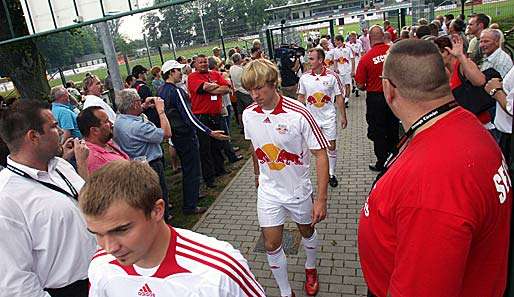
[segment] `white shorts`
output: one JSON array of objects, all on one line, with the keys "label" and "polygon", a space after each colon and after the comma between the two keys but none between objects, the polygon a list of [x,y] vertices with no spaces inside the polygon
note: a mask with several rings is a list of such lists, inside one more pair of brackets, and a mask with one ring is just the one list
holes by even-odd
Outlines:
[{"label": "white shorts", "polygon": [[335,119],[332,121],[327,121],[323,123],[320,123],[319,125],[324,135],[329,141],[332,140],[336,140],[337,138],[337,124]]},{"label": "white shorts", "polygon": [[344,73],[340,74],[340,79],[342,84],[345,85],[352,85],[352,80],[351,73]]},{"label": "white shorts", "polygon": [[290,216],[295,223],[304,225],[312,223],[312,216],[313,202],[312,196],[297,203],[285,203],[278,201],[273,201],[262,199],[258,199],[257,204],[257,209],[258,219],[260,227],[272,227],[284,225],[287,217]]}]

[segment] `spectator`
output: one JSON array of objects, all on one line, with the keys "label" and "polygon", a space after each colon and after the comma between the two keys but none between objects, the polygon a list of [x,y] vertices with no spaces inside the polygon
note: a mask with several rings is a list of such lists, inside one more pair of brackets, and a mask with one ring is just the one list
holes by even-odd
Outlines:
[{"label": "spectator", "polygon": [[384,31],[389,33],[390,34],[390,38],[391,42],[392,42],[396,41],[397,37],[396,31],[394,27],[391,24],[389,20],[385,20],[384,23]]},{"label": "spectator", "polygon": [[241,129],[244,128],[241,121],[243,112],[249,105],[253,103],[253,100],[250,95],[242,86],[241,82],[241,78],[243,73],[243,69],[242,65],[243,61],[240,54],[236,52],[232,57],[233,66],[229,70],[233,89],[235,90],[235,95],[237,99],[237,109],[236,111],[238,120],[241,124]]},{"label": "spectator", "polygon": [[124,88],[132,88],[132,87],[134,84],[136,80],[134,76],[130,74],[130,75],[127,76],[125,80]]},{"label": "spectator", "polygon": [[165,207],[157,176],[146,164],[131,161],[114,161],[94,175],[81,193],[80,205],[89,229],[97,238],[101,249],[92,260],[89,272],[91,282],[90,297],[137,296],[175,296],[244,297],[248,296],[265,297],[264,291],[250,271],[247,262],[242,255],[229,244],[188,230],[175,228],[167,225],[162,219]]},{"label": "spectator", "polygon": [[480,65],[482,71],[487,69],[492,68],[499,72],[504,78],[513,65],[512,59],[510,57],[501,47],[501,40],[502,32],[498,30],[494,29],[483,29],[480,38],[480,50],[483,56],[481,67]]},{"label": "spectator", "polygon": [[71,106],[68,91],[62,86],[57,86],[52,88],[50,94],[53,100],[52,105],[52,113],[54,117],[57,121],[59,126],[63,131],[62,140],[63,142],[71,137],[76,138],[81,138],[82,136],[78,127],[77,122],[77,114],[73,111],[73,107]]},{"label": "spectator", "polygon": [[262,51],[260,48],[254,47],[251,50],[251,58],[252,60],[259,59],[263,58]]},{"label": "spectator", "polygon": [[464,53],[468,53],[469,42],[465,35],[466,26],[464,22],[460,18],[456,18],[458,19],[455,19],[450,22],[449,33],[451,35],[459,35],[460,37],[463,41]]},{"label": "spectator", "polygon": [[112,124],[109,120],[108,116],[103,109],[97,106],[92,106],[85,109],[78,115],[77,121],[81,132],[85,139],[87,147],[89,148],[88,165],[88,172],[90,174],[112,161],[121,159],[128,160],[128,155],[119,148],[112,140],[113,135],[112,130]]},{"label": "spectator", "polygon": [[438,15],[434,18],[439,22],[440,31],[440,35],[444,35],[448,34],[447,28],[444,20],[444,16],[442,15]]},{"label": "spectator", "polygon": [[[0,172],[0,232],[4,235],[4,239],[0,240],[0,252],[2,253],[0,287],[9,290],[5,295],[62,297],[67,296],[88,297],[88,282],[87,277],[88,263],[96,251],[96,243],[94,237],[88,232],[84,221],[77,206],[77,199],[84,182],[69,163],[58,157],[64,151],[59,140],[62,133],[47,104],[40,100],[23,100],[15,102],[8,111],[3,113],[0,123],[0,136],[7,145],[10,151],[7,161],[7,168]],[[78,140],[73,140],[75,156],[80,167],[87,168],[87,147]]]},{"label": "spectator", "polygon": [[219,67],[223,64],[223,59],[221,57],[221,49],[217,47],[216,47],[212,49],[212,56],[215,60],[216,66]]},{"label": "spectator", "polygon": [[103,108],[109,116],[109,120],[114,123],[116,119],[116,114],[109,104],[106,103],[102,98],[102,93],[103,87],[100,81],[97,76],[88,74],[83,81],[84,100],[83,109],[85,109],[91,106],[99,106]]},{"label": "spectator", "polygon": [[391,36],[391,35],[388,31],[384,32],[384,43],[387,45],[391,46],[393,42]]},{"label": "spectator", "polygon": [[147,69],[141,65],[135,65],[132,70],[132,74],[136,79],[136,80],[131,88],[135,88],[141,99],[145,104],[141,106],[143,106],[143,112],[146,116],[156,127],[160,127],[160,118],[154,106],[149,104],[150,102],[146,100],[148,98],[152,96],[152,92],[150,88],[146,83],[147,77]]},{"label": "spectator", "polygon": [[173,131],[171,139],[179,157],[182,165],[183,213],[188,214],[199,214],[206,211],[206,207],[198,207],[201,172],[200,153],[196,129],[205,134],[219,140],[226,140],[229,138],[223,135],[223,131],[213,131],[198,120],[191,110],[189,96],[184,90],[177,86],[177,83],[182,81],[182,74],[181,70],[185,65],[172,60],[164,63],[162,67],[163,75],[166,83],[159,90],[159,96],[165,101],[165,110]]},{"label": "spectator", "polygon": [[365,53],[367,53],[370,49],[371,48],[368,33],[368,28],[363,28],[362,30],[362,34],[359,38],[359,39],[361,42]]},{"label": "spectator", "polygon": [[157,66],[155,66],[151,69],[152,79],[152,85],[155,90],[156,92],[160,86],[164,84],[164,80],[161,77],[161,68]]},{"label": "spectator", "polygon": [[118,109],[120,113],[118,121],[114,123],[113,134],[113,139],[128,156],[132,159],[141,159],[146,160],[159,176],[159,180],[166,205],[165,221],[171,220],[169,206],[169,196],[164,173],[163,152],[160,145],[164,139],[171,137],[171,130],[169,122],[164,111],[164,101],[158,97],[148,97],[155,102],[155,108],[158,114],[161,128],[155,126],[152,122],[144,121],[141,117],[143,110],[141,99],[138,94],[134,89],[126,89],[119,92],[118,97]]},{"label": "spectator", "polygon": [[430,29],[430,35],[436,37],[440,36],[439,35],[439,28],[437,24],[431,23],[428,25]]},{"label": "spectator", "polygon": [[188,60],[183,56],[179,56],[176,61],[181,64],[188,64]]},{"label": "spectator", "polygon": [[427,26],[429,24],[428,20],[424,18],[420,18],[418,21],[418,26]]},{"label": "spectator", "polygon": [[454,15],[452,14],[449,14],[445,15],[444,19],[444,23],[446,28],[449,28],[451,22],[454,18]]},{"label": "spectator", "polygon": [[[230,90],[229,84],[219,72],[209,71],[208,66],[208,58],[204,55],[198,55],[196,63],[197,65],[197,71],[190,74],[188,78],[188,89],[191,97],[192,109],[193,112],[203,124],[213,130],[219,130],[222,126],[221,110],[222,106],[222,95],[228,93]],[[214,182],[215,176],[220,176],[228,173],[224,167],[224,160],[221,151],[223,147],[223,143],[218,140],[214,139],[203,133],[198,134],[200,154],[202,167],[202,175],[205,182],[208,187],[215,187]]]},{"label": "spectator", "polygon": [[473,115],[456,104],[451,93],[441,54],[432,42],[417,40],[406,40],[393,45],[386,58],[383,74],[383,87],[387,103],[402,122],[406,133],[396,154],[392,156],[385,172],[374,185],[363,208],[359,222],[358,246],[361,265],[371,296],[478,296],[499,297],[503,296],[507,281],[509,227],[511,219],[512,195],[508,169],[497,146]]},{"label": "spectator", "polygon": [[69,81],[67,82],[66,83],[66,88],[70,96],[70,103],[73,105],[78,106],[82,101],[82,96],[80,92],[76,87],[74,82],[73,81]]},{"label": "spectator", "polygon": [[409,39],[410,37],[409,30],[402,30],[400,33],[400,39],[402,40]]},{"label": "spectator", "polygon": [[422,25],[418,27],[417,26],[416,33],[416,38],[421,39],[425,36],[431,35],[431,30],[429,26],[427,25]]},{"label": "spectator", "polygon": [[480,13],[472,16],[469,21],[467,29],[468,33],[474,37],[470,40],[467,53],[468,53],[468,57],[480,67],[482,63],[483,53],[481,52],[480,43],[481,34],[484,29],[488,28],[490,22],[490,18],[484,14]]}]

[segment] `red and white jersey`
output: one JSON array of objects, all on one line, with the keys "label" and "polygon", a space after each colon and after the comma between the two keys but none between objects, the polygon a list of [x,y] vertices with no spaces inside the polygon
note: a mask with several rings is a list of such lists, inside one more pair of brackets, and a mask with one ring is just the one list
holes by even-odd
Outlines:
[{"label": "red and white jersey", "polygon": [[337,61],[337,70],[338,68],[340,74],[350,74],[352,69],[351,65],[351,61],[354,57],[353,52],[351,48],[345,45],[343,46],[334,48],[332,51],[333,52],[332,57],[334,61],[334,65],[335,65]]},{"label": "red and white jersey", "polygon": [[245,138],[251,140],[259,163],[260,171],[258,193],[258,198],[286,203],[298,203],[311,197],[312,189],[310,178],[310,150],[327,148],[329,144],[311,113],[296,100],[281,96],[274,110],[264,110],[255,103],[244,110],[242,118],[244,124]]},{"label": "red and white jersey", "polygon": [[358,62],[360,59],[360,58],[364,52],[363,45],[362,47],[362,43],[360,40],[356,40],[356,42],[354,43],[348,42],[346,45],[351,49],[355,59],[355,64],[357,67]]},{"label": "red and white jersey", "polygon": [[336,115],[336,109],[334,103],[335,96],[343,94],[343,87],[340,81],[338,74],[324,67],[323,66],[321,73],[316,75],[313,70],[303,74],[298,83],[298,93],[304,95],[307,109],[312,113],[318,124],[321,125],[327,121],[334,122]]},{"label": "red and white jersey", "polygon": [[264,290],[258,283],[249,269],[247,262],[238,250],[234,249],[230,244],[192,231],[170,227],[171,231],[171,237],[167,253],[161,265],[154,269],[142,269],[133,265],[123,266],[111,255],[102,250],[98,251],[92,260],[89,269],[90,297],[166,297],[170,296],[193,297],[209,297],[244,296],[261,297],[265,296]]},{"label": "red and white jersey", "polygon": [[318,48],[323,49],[325,55],[324,64],[327,67],[332,67],[330,66],[334,64],[333,52],[333,49],[326,50],[320,45],[318,45]]}]

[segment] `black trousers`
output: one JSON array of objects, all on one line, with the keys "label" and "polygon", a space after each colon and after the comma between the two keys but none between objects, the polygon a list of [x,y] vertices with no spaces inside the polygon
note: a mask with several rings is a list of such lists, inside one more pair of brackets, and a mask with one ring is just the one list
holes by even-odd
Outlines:
[{"label": "black trousers", "polygon": [[169,194],[165,178],[165,172],[164,167],[163,158],[160,158],[153,160],[148,163],[153,170],[158,174],[160,186],[162,191],[164,202],[165,200],[165,211],[164,218],[167,223],[171,223],[168,220],[170,213],[171,215],[169,204]]},{"label": "black trousers", "polygon": [[511,159],[511,134],[498,131],[500,135],[499,141],[498,143],[507,163],[510,167]]},{"label": "black trousers", "polygon": [[399,121],[392,112],[387,104],[383,93],[369,92],[368,91],[366,101],[366,119],[368,126],[368,130],[367,137],[373,141],[375,154],[377,158],[377,165],[383,166],[389,153],[399,141]]},{"label": "black trousers", "polygon": [[199,145],[198,139],[195,131],[191,131],[191,134],[187,135],[174,136],[172,139],[173,144],[182,165],[182,179],[183,201],[182,211],[191,211],[197,208],[199,193],[201,174],[201,169]]},{"label": "black trousers", "polygon": [[[223,142],[213,138],[201,131],[197,131],[198,139],[203,180],[207,183],[213,183],[216,175],[225,173],[224,164],[224,159],[222,154],[223,146]],[[200,121],[212,130],[222,130],[222,117],[218,115],[201,114],[197,116]]]},{"label": "black trousers", "polygon": [[46,292],[50,294],[50,296],[55,297],[87,297],[89,292],[88,278],[84,280],[80,280],[73,283],[67,286],[61,288],[53,289],[45,289]]}]

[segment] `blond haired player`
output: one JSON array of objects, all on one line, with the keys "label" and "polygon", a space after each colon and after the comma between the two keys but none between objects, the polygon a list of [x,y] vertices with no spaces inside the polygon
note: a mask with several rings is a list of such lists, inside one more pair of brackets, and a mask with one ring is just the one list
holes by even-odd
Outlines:
[{"label": "blond haired player", "polygon": [[343,103],[343,87],[337,74],[323,65],[324,57],[324,50],[317,48],[312,48],[308,54],[311,71],[304,73],[300,79],[298,85],[298,100],[306,105],[307,109],[311,112],[329,142],[328,152],[329,168],[329,184],[333,187],[337,187],[338,183],[335,172],[337,157],[336,145],[337,133],[337,124],[336,103],[340,113],[341,127],[346,129],[347,121],[345,107]]},{"label": "blond haired player", "polygon": [[158,176],[148,164],[137,161],[116,160],[110,163],[94,173],[80,193],[79,204],[90,232],[96,235],[97,241],[101,248],[92,259],[88,273],[90,284],[89,297],[115,297],[138,296],[154,297],[169,296],[194,297],[264,297],[265,293],[255,279],[242,255],[229,244],[188,230],[174,228],[164,223],[163,216],[165,207]]},{"label": "blond haired player", "polygon": [[[365,54],[365,53],[362,42],[356,37],[358,37],[356,32],[352,31],[349,35],[349,39],[347,44],[350,49],[352,50],[354,57],[355,64],[354,69],[356,70],[358,66],[361,56]],[[358,88],[356,88],[352,80],[352,92],[354,92],[357,98],[358,96],[359,98]]]},{"label": "blond haired player", "polygon": [[334,60],[333,68],[335,72],[339,74],[341,81],[345,88],[344,92],[345,96],[345,103],[347,107],[348,105],[351,88],[352,83],[352,79],[355,75],[355,62],[354,55],[352,49],[345,44],[344,40],[342,35],[335,35],[335,41],[336,47],[332,50],[333,54],[333,62]]},{"label": "blond haired player", "polygon": [[[242,86],[249,91],[255,102],[243,111],[243,120],[246,139],[251,140],[254,150],[253,156],[257,190],[257,210],[259,223],[262,231],[268,262],[279,287],[282,296],[294,296],[288,279],[287,268],[287,261],[282,245],[283,226],[288,215],[296,222],[302,237],[302,241],[307,257],[305,265],[306,279],[304,287],[307,295],[312,296],[317,294],[319,287],[316,266],[316,257],[318,244],[317,233],[314,226],[326,217],[327,203],[328,163],[326,149],[329,144],[310,112],[297,101],[281,96],[277,91],[279,80],[279,72],[275,65],[267,60],[253,60],[246,66],[242,76]],[[317,182],[317,197],[313,197],[313,193],[310,178],[310,153],[316,156]]]}]

